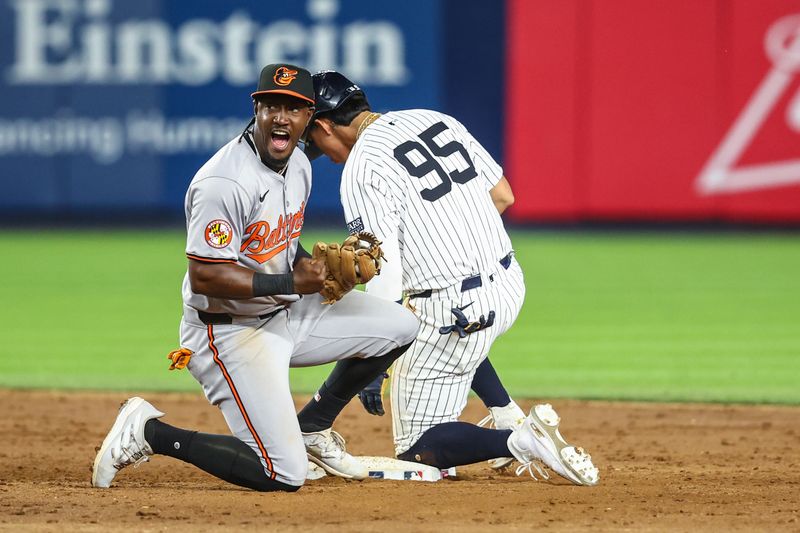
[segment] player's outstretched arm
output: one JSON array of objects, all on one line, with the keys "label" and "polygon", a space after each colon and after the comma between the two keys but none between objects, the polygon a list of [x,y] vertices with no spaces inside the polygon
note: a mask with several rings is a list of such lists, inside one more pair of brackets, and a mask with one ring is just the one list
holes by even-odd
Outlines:
[{"label": "player's outstretched arm", "polygon": [[490,194],[494,204],[500,214],[503,214],[504,211],[514,203],[514,196],[510,185],[504,175],[490,191]]},{"label": "player's outstretched arm", "polygon": [[212,297],[232,299],[247,299],[260,296],[287,294],[312,294],[321,290],[327,274],[324,264],[305,258],[298,261],[293,271],[285,274],[269,274],[259,273],[239,265],[228,263],[206,263],[190,259],[188,271],[192,290],[196,293]]}]

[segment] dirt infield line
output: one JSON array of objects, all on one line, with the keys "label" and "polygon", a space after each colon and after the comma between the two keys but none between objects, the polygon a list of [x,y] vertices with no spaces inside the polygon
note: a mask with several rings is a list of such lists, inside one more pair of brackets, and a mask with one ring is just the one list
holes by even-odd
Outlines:
[{"label": "dirt infield line", "polygon": [[[559,401],[556,405],[563,418],[562,429],[568,439],[589,449],[601,470],[601,484],[596,488],[576,487],[559,481],[544,484],[508,473],[495,473],[482,464],[459,468],[459,480],[433,483],[379,481],[349,482],[329,477],[309,483],[296,494],[260,494],[232,487],[172,458],[155,457],[151,463],[121,472],[111,490],[96,490],[89,486],[91,460],[125,395],[0,390],[4,415],[0,421],[0,530],[54,531],[193,531],[281,529],[285,531],[334,530],[471,531],[495,529],[526,531],[536,529],[611,531],[764,530],[800,531],[800,407]],[[362,455],[390,455],[392,451],[390,419],[370,416],[354,401],[336,422],[352,453]],[[199,394],[147,394],[147,398],[167,413],[164,421],[209,432],[228,432],[220,413]],[[462,419],[476,422],[486,411],[472,401]]]}]

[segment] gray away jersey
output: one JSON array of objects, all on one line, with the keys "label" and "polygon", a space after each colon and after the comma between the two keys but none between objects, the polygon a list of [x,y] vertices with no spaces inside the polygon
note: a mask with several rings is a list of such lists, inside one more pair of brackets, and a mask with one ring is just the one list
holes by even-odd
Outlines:
[{"label": "gray away jersey", "polygon": [[[461,123],[449,116],[429,110],[407,110],[386,113],[366,129],[353,147],[343,170],[340,191],[348,228],[351,233],[363,230],[371,231],[384,241],[389,265],[398,258],[391,256],[393,250],[402,257],[402,290],[410,292],[449,287],[474,274],[495,269],[498,261],[511,251],[511,242],[489,192],[503,176],[502,169]],[[387,287],[382,296],[395,299],[401,287]],[[389,276],[377,276],[370,284],[392,283]]]},{"label": "gray away jersey", "polygon": [[[206,263],[235,263],[267,274],[279,274],[291,271],[304,218],[304,212],[311,187],[311,168],[308,159],[298,148],[292,154],[284,177],[268,168],[261,162],[249,140],[237,137],[219,150],[194,176],[185,197],[185,210],[187,230],[186,254],[188,258]],[[187,271],[182,288],[183,300],[186,305],[202,311],[249,316],[264,314],[298,298],[296,294],[237,300],[209,297],[195,293],[191,289]]]}]

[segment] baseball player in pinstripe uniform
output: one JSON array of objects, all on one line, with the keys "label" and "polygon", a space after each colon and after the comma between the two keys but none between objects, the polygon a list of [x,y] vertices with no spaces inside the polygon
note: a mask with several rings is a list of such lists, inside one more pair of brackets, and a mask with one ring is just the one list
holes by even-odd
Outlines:
[{"label": "baseball player in pinstripe uniform", "polygon": [[322,152],[336,163],[344,163],[340,192],[349,232],[369,231],[381,238],[386,258],[381,276],[366,284],[366,293],[397,301],[403,293],[422,324],[411,348],[395,362],[391,387],[393,430],[397,457],[445,468],[494,458],[513,457],[523,463],[516,473],[535,468],[542,477],[549,477],[538,461],[577,485],[596,485],[599,473],[585,450],[568,444],[559,433],[559,417],[549,404],[536,405],[520,423],[509,429],[487,429],[459,421],[477,368],[485,360],[494,340],[511,327],[521,309],[526,286],[499,213],[513,196],[501,168],[460,122],[449,116],[429,110],[409,110],[374,114],[360,88],[338,72],[328,71],[313,75],[317,108],[306,135],[306,152],[312,158]]},{"label": "baseball player in pinstripe uniform", "polygon": [[[311,184],[311,166],[302,151],[294,149],[313,114],[314,94],[310,72],[292,65],[276,64],[263,68],[257,90],[252,94],[255,116],[242,134],[220,149],[194,176],[186,196],[188,270],[183,283],[183,315],[180,331],[182,349],[173,353],[173,365],[186,366],[201,385],[209,401],[220,408],[233,435],[210,435],[173,427],[158,420],[164,414],[140,397],[125,402],[95,459],[91,484],[108,488],[119,469],[161,453],[186,461],[228,482],[262,491],[296,491],[305,481],[309,459],[336,476],[364,479],[368,470],[345,451],[343,439],[331,429],[334,420],[345,404],[411,346],[419,324],[413,313],[393,303],[358,291],[349,293],[333,305],[322,305],[321,290],[327,274],[325,264],[311,258],[298,243]],[[287,377],[289,367],[315,365],[337,361],[330,376],[300,413],[296,415]]]}]

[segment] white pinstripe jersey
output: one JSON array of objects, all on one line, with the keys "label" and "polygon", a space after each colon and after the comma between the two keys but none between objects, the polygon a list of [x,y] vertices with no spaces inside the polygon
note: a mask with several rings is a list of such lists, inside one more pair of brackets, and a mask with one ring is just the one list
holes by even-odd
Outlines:
[{"label": "white pinstripe jersey", "polygon": [[[388,250],[398,249],[402,260],[402,291],[411,292],[449,287],[474,274],[494,269],[501,258],[511,251],[511,242],[488,191],[504,176],[502,169],[459,121],[444,114],[428,110],[406,110],[386,113],[364,130],[353,147],[343,170],[340,192],[348,228],[352,234],[361,230],[372,231],[384,242],[389,262],[397,259],[389,256]],[[399,295],[400,287],[391,289]],[[379,283],[380,276],[370,283]]]}]

